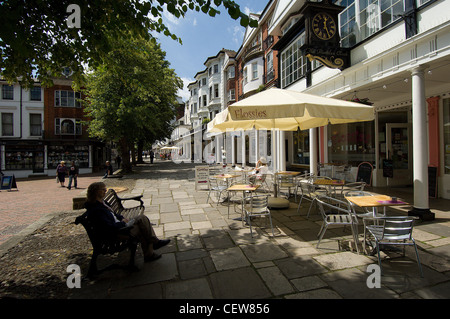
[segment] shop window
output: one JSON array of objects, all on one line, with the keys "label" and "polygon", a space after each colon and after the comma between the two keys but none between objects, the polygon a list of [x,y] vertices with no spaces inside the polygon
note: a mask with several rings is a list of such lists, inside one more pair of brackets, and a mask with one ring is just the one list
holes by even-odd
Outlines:
[{"label": "shop window", "polygon": [[445,150],[444,148],[445,159],[444,157],[445,165],[445,174],[450,174],[450,100],[448,97],[447,99],[443,99],[443,112],[444,118],[443,116],[444,132],[444,144]]},{"label": "shop window", "polygon": [[41,136],[42,132],[41,118],[41,114],[30,114],[30,136]]},{"label": "shop window", "polygon": [[36,172],[42,171],[44,167],[43,154],[43,147],[41,146],[29,145],[25,147],[21,145],[6,145],[5,150],[5,165],[6,170],[32,170]]},{"label": "shop window", "polygon": [[55,169],[60,162],[64,160],[69,166],[72,161],[75,161],[76,165],[81,168],[89,168],[89,146],[65,145],[66,146],[56,145],[49,145],[48,148],[48,168]]},{"label": "shop window", "polygon": [[362,162],[369,162],[374,164],[375,160],[374,121],[363,122],[347,124],[331,125],[328,126],[327,142],[328,152],[328,160],[330,163],[345,164],[357,166]]},{"label": "shop window", "polygon": [[294,164],[310,164],[309,141],[309,130],[303,130],[305,131],[298,130],[297,132],[293,132],[294,154]]},{"label": "shop window", "polygon": [[13,126],[13,113],[3,113],[1,114],[2,128],[2,136],[12,136],[14,135]]}]

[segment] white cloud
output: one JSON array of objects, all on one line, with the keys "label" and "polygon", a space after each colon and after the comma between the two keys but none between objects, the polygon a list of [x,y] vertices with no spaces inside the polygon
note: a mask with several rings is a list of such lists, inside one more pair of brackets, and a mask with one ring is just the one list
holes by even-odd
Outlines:
[{"label": "white cloud", "polygon": [[197,26],[197,20],[195,17],[193,21],[193,26]]},{"label": "white cloud", "polygon": [[245,28],[240,26],[234,26],[234,27],[229,29],[229,31],[232,35],[232,40],[236,45],[240,45],[242,43],[245,31]]},{"label": "white cloud", "polygon": [[194,80],[189,78],[184,78],[182,77],[181,79],[183,83],[183,89],[179,89],[178,92],[178,96],[180,96],[185,103],[190,97],[190,93],[188,89],[187,90],[187,85],[193,82],[194,82]]}]

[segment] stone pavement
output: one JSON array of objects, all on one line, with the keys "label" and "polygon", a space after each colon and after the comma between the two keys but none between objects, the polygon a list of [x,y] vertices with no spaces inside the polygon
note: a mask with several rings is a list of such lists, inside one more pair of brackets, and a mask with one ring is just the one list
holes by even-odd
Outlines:
[{"label": "stone pavement", "polygon": [[[78,189],[71,188],[70,192],[67,188],[63,188],[55,181],[55,177],[47,177],[27,179],[17,179],[18,190],[7,191],[5,190],[0,191],[0,245],[15,235],[26,229],[30,225],[50,213],[72,210],[72,198],[78,194],[86,190],[89,184],[99,180],[103,174],[101,173],[95,173],[78,176]],[[68,186],[68,178],[65,185]]]},{"label": "stone pavement", "polygon": [[[349,228],[329,228],[319,248],[315,248],[321,220],[317,212],[306,218],[309,203],[304,203],[298,215],[297,204],[292,200],[289,209],[271,211],[275,230],[274,238],[264,221],[257,223],[251,238],[249,228],[237,219],[240,215],[231,208],[229,218],[227,206],[207,201],[207,190],[195,190],[194,175],[194,164],[177,164],[167,161],[156,161],[152,164],[141,165],[136,169],[140,172],[129,177],[136,179],[134,188],[129,190],[129,194],[143,194],[147,215],[154,224],[154,228],[159,238],[171,238],[171,243],[158,251],[164,256],[155,262],[143,263],[142,254],[137,255],[138,272],[129,273],[120,269],[103,272],[95,281],[82,280],[81,289],[71,289],[70,299],[107,299],[125,298],[136,299],[178,299],[184,301],[192,299],[319,299],[371,299],[375,298],[440,299],[450,298],[450,222],[448,209],[450,201],[430,199],[430,205],[437,218],[432,222],[419,222],[414,231],[424,272],[424,278],[420,277],[413,250],[407,248],[406,258],[388,251],[390,258],[383,261],[384,274],[381,278],[381,288],[369,288],[367,282],[371,273],[367,272],[368,265],[377,264],[376,257],[356,253],[352,244],[352,236]],[[392,189],[401,198],[412,203],[411,195],[408,190]],[[405,214],[406,209],[390,210],[389,214]],[[372,191],[386,194],[388,190],[378,189]],[[98,263],[102,268],[102,257]],[[128,177],[123,177],[124,184]],[[389,256],[383,253],[384,259]]]}]

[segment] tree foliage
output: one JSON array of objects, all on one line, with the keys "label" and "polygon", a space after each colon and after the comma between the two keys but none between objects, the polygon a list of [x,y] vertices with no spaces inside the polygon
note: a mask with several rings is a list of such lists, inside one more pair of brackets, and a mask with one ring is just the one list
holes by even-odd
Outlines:
[{"label": "tree foliage", "polygon": [[170,68],[169,62],[165,60],[165,53],[156,42],[149,41],[141,37],[122,36],[118,38],[109,37],[112,49],[104,58],[102,64],[86,76],[84,93],[86,97],[85,102],[85,110],[89,119],[89,126],[88,130],[91,136],[119,143],[123,156],[125,168],[127,164],[128,152],[137,142],[150,142],[167,137],[172,131],[170,123],[174,118],[177,101],[176,96],[178,89],[182,87],[182,82],[176,75],[174,70]]},{"label": "tree foliage", "polygon": [[[232,0],[124,0],[117,1],[99,0],[6,0],[0,2],[0,16],[2,23],[0,30],[0,70],[2,77],[11,82],[21,78],[24,84],[32,85],[34,75],[44,84],[51,84],[51,76],[61,76],[61,69],[68,66],[73,72],[73,78],[79,81],[86,66],[95,67],[102,63],[103,56],[111,50],[110,43],[105,40],[105,34],[110,32],[115,33],[126,31],[133,35],[150,39],[150,31],[156,31],[181,42],[179,38],[169,30],[163,21],[162,14],[166,10],[178,18],[184,17],[185,13],[191,10],[200,11],[213,17],[220,13],[219,9],[224,7],[231,18],[240,20],[242,26],[256,26],[257,22],[241,12],[239,6]],[[80,28],[73,28],[68,26],[67,22],[72,12],[67,10],[70,4],[78,5],[80,9]]]}]

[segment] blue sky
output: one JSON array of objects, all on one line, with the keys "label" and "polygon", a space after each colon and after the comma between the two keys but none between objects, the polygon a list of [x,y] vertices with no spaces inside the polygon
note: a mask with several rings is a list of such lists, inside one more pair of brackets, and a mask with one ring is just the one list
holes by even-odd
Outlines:
[{"label": "blue sky", "polygon": [[[183,81],[185,86],[183,91],[180,91],[179,94],[185,102],[188,98],[186,86],[189,83],[194,81],[194,77],[196,73],[205,69],[204,63],[208,57],[214,56],[223,48],[237,51],[241,46],[245,30],[245,28],[239,25],[239,20],[234,20],[229,16],[224,7],[220,7],[221,14],[213,18],[203,12],[187,11],[185,18],[178,19],[167,13],[163,17],[164,22],[172,32],[182,39],[183,45],[161,34],[157,36],[162,48],[166,53],[166,59],[171,63],[171,67]],[[235,0],[243,12],[247,13],[261,13],[267,4],[269,0]]]}]

